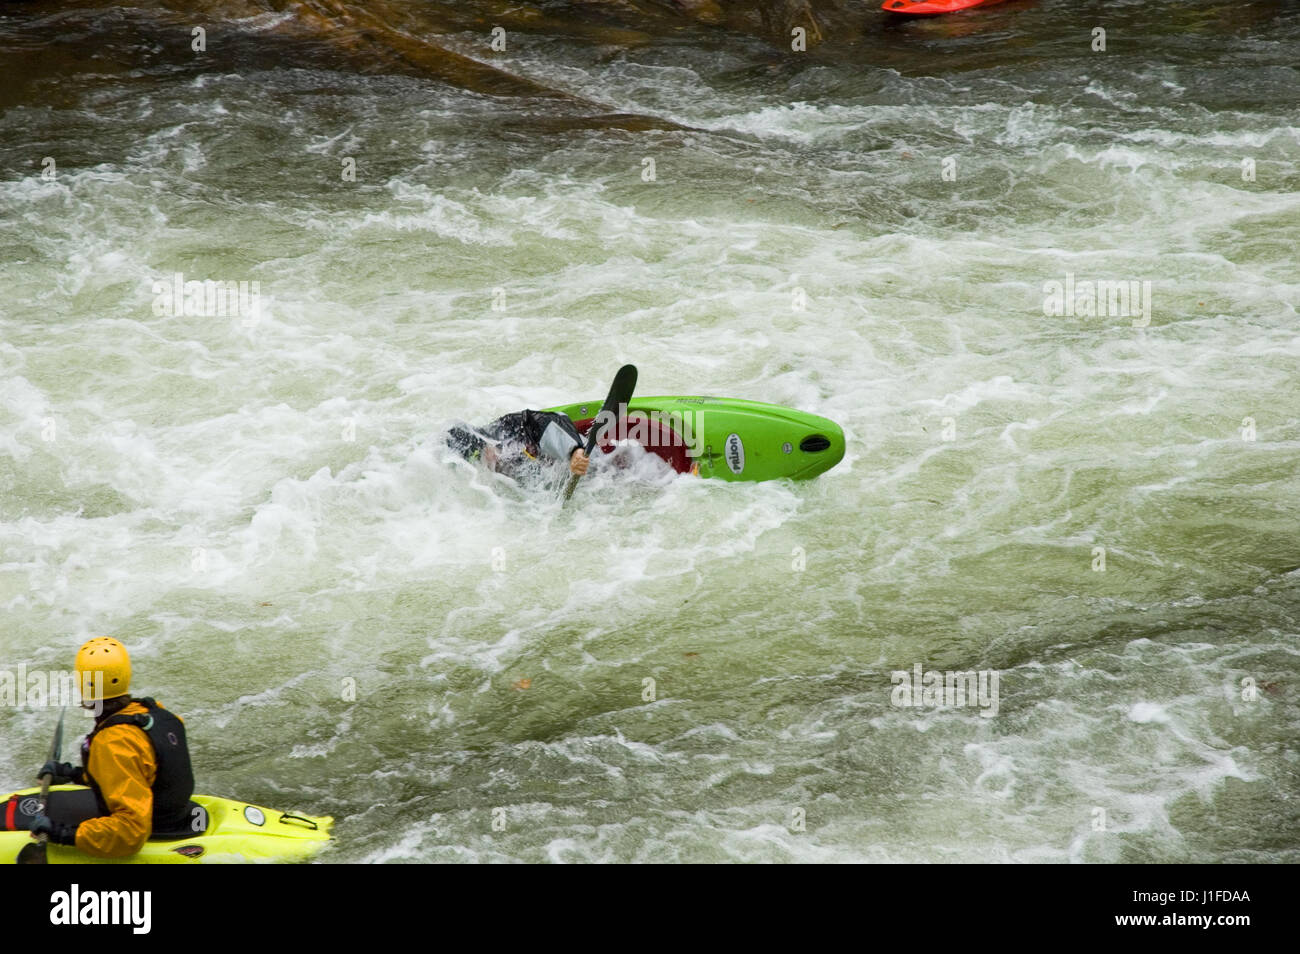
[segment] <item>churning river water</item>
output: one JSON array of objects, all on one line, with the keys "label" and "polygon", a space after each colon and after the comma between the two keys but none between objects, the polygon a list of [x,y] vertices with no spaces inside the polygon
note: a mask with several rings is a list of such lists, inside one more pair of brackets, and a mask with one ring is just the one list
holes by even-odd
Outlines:
[{"label": "churning river water", "polygon": [[[331,29],[318,4],[218,3],[199,14],[89,2],[9,4],[0,16],[0,664],[66,670],[84,638],[113,633],[133,651],[136,686],[186,717],[200,791],[337,817],[327,861],[1300,861],[1300,329],[1300,13],[1289,3],[1018,1],[933,20],[895,23],[872,4],[825,3],[807,52],[792,51],[783,25],[646,7],[550,4],[532,21],[502,3],[391,4],[391,35]],[[751,397],[827,415],[846,429],[846,460],[807,484],[592,476],[568,506],[450,462],[435,436],[446,423],[601,396],[622,362],[639,365],[639,393]],[[46,756],[55,710],[11,705],[0,708],[0,783],[24,788]],[[996,673],[997,705],[900,706],[893,673]],[[182,279],[250,282],[256,314],[171,314],[156,289]],[[1131,301],[1087,290],[1121,281]],[[513,16],[493,51],[495,16]]]}]

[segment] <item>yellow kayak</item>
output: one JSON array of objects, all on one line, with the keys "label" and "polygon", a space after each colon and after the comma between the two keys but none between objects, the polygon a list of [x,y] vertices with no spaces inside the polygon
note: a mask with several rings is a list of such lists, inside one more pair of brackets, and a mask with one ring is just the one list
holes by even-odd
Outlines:
[{"label": "yellow kayak", "polygon": [[[192,798],[199,832],[150,839],[137,854],[124,858],[104,859],[91,857],[70,846],[47,845],[47,859],[50,864],[126,863],[130,864],[233,863],[256,861],[294,862],[309,859],[329,842],[333,817],[284,812],[216,796],[196,795]],[[0,863],[13,864],[23,846],[32,842],[28,829],[31,818],[39,809],[39,787],[7,794],[0,802]],[[88,787],[60,785],[50,787],[49,817],[94,816],[94,796]]]}]

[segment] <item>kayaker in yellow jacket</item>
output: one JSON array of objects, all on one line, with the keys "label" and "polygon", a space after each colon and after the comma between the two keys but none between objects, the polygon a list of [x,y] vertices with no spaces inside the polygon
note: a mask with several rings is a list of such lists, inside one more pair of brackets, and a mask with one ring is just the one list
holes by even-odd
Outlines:
[{"label": "kayaker in yellow jacket", "polygon": [[33,837],[44,832],[54,844],[73,845],[88,855],[104,858],[123,858],[139,851],[152,834],[193,833],[195,818],[190,801],[194,784],[182,720],[149,698],[136,699],[129,695],[131,669],[129,656],[123,644],[111,637],[96,637],[80,647],[75,666],[82,688],[82,707],[98,710],[94,728],[81,745],[82,766],[50,761],[39,772],[56,784],[70,782],[90,786],[95,793],[100,815],[78,822],[56,821],[42,814],[32,822]]}]

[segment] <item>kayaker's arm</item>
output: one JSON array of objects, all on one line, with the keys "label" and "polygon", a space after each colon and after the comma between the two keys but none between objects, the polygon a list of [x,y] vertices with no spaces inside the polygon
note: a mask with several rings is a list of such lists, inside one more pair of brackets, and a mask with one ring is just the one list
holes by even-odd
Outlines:
[{"label": "kayaker's arm", "polygon": [[90,856],[106,858],[126,857],[139,851],[144,845],[152,831],[153,801],[151,786],[156,774],[156,759],[149,739],[142,730],[133,726],[119,725],[100,730],[91,747],[88,771],[98,785],[110,814],[81,822],[76,831],[76,847]]},{"label": "kayaker's arm", "polygon": [[48,842],[68,846],[75,845],[77,829],[74,825],[55,822],[46,815],[42,814],[34,817],[30,831],[33,837],[44,834]]},{"label": "kayaker's arm", "polygon": [[71,783],[84,786],[85,783],[81,767],[72,764],[51,759],[45,763],[38,774],[38,779],[46,775],[50,775],[52,784],[64,784]]},{"label": "kayaker's arm", "polygon": [[580,475],[587,473],[587,459],[582,440],[572,420],[564,413],[538,411],[530,409],[502,416],[481,431],[462,424],[455,425],[448,431],[447,444],[468,460],[481,460],[489,469],[509,474],[517,461],[540,457],[567,463],[571,474]]},{"label": "kayaker's arm", "polygon": [[589,461],[583,448],[581,438],[571,420],[567,415],[555,412],[535,412],[539,418],[543,416],[548,419],[537,443],[540,452],[546,456],[568,462],[570,473],[580,476],[587,473]]},{"label": "kayaker's arm", "polygon": [[574,451],[582,447],[582,440],[571,420],[565,415],[553,412],[534,412],[545,426],[537,440],[537,445],[541,454],[562,461],[569,461]]}]

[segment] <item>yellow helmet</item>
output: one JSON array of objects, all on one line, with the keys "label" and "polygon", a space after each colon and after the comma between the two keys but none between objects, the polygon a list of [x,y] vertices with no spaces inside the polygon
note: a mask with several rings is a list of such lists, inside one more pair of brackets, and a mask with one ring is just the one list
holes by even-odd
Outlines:
[{"label": "yellow helmet", "polygon": [[105,636],[93,638],[82,645],[76,657],[75,667],[81,687],[83,701],[95,702],[118,697],[128,694],[131,674],[130,658],[124,645],[115,638]]}]

